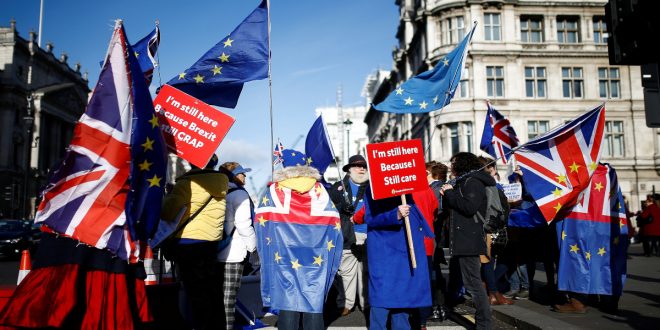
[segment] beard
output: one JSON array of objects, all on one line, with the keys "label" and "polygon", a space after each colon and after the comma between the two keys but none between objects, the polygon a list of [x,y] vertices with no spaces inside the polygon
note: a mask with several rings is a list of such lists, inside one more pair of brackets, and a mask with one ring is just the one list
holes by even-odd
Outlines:
[{"label": "beard", "polygon": [[354,183],[359,184],[363,183],[369,180],[369,177],[368,172],[367,172],[363,174],[351,172],[349,175],[350,178]]}]

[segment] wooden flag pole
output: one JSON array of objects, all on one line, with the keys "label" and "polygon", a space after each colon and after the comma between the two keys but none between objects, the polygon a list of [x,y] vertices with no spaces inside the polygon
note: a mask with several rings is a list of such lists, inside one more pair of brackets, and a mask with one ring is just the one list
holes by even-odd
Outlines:
[{"label": "wooden flag pole", "polygon": [[[410,225],[409,216],[405,216],[404,219],[405,226],[407,239],[408,243],[408,248],[411,260],[412,267],[416,269],[416,261],[413,242],[411,232]],[[403,205],[407,205],[406,197],[405,193],[404,195],[401,195],[402,206]]]}]

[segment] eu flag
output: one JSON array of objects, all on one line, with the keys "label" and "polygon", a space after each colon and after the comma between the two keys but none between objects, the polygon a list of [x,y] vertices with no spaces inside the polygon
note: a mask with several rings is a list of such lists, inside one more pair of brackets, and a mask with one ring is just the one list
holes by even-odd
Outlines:
[{"label": "eu flag", "polygon": [[433,69],[422,73],[408,80],[402,84],[392,92],[388,96],[384,101],[373,107],[377,110],[394,113],[425,113],[440,109],[450,102],[460,81],[461,73],[464,66],[468,46],[476,27],[476,24],[453,51],[447,54],[444,58],[439,61]]},{"label": "eu flag", "polygon": [[307,135],[305,145],[305,154],[307,155],[308,165],[318,169],[322,176],[327,168],[334,160],[334,155],[328,136],[322,116],[319,116],[310,129]]},{"label": "eu flag", "polygon": [[273,309],[317,313],[322,313],[325,299],[331,287],[341,259],[343,241],[339,216],[327,192],[320,183],[316,182],[314,188],[303,194],[276,183],[272,184],[260,200],[256,212],[254,225],[257,237],[257,246],[261,262],[261,289],[263,305]]},{"label": "eu flag", "polygon": [[138,61],[140,67],[147,81],[147,87],[151,83],[155,66],[157,66],[156,53],[158,49],[160,41],[160,31],[157,25],[156,28],[149,34],[132,46],[134,54]]},{"label": "eu flag", "polygon": [[267,0],[262,0],[261,4],[231,33],[213,47],[189,68],[170,80],[168,84],[209,104],[229,108],[235,108],[244,83],[249,81],[263,79],[268,76],[268,60],[269,56],[268,37],[268,17]]},{"label": "eu flag", "polygon": [[558,236],[560,251],[558,274],[558,290],[589,294],[621,295],[626,276],[627,250],[628,241],[627,232],[627,222],[623,199],[615,170],[610,165],[600,163],[592,176],[589,187],[582,193],[578,202],[568,216],[559,225]]},{"label": "eu flag", "polygon": [[49,182],[35,216],[35,222],[45,224],[50,230],[99,249],[107,250],[124,260],[136,262],[140,254],[138,241],[146,242],[159,220],[159,213],[149,209],[148,205],[160,205],[165,184],[166,162],[166,150],[149,91],[136,58],[128,55],[134,53],[126,38],[122,23],[118,21],[97,83],[85,112],[75,126],[73,137],[64,160]]}]

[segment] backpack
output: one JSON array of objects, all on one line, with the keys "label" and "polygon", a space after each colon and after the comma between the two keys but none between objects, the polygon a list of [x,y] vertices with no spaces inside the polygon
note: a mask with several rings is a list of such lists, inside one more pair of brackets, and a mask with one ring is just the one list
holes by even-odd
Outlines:
[{"label": "backpack", "polygon": [[485,186],[487,206],[486,209],[485,217],[482,218],[478,211],[476,214],[480,221],[481,220],[484,226],[484,230],[488,233],[496,233],[506,227],[510,210],[505,196],[502,191],[495,186]]}]

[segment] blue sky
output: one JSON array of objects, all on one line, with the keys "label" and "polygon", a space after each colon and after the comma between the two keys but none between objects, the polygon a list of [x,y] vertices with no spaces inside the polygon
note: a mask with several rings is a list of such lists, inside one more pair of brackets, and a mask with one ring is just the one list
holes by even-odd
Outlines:
[{"label": "blue sky", "polygon": [[[391,51],[396,44],[395,34],[398,23],[398,10],[393,0],[375,0],[293,1],[271,0],[271,27],[273,122],[275,138],[279,137],[288,149],[300,134],[305,134],[315,119],[314,108],[334,104],[338,85],[343,86],[343,104],[347,106],[364,102],[360,94],[366,76],[377,68],[392,69]],[[133,1],[45,0],[42,39],[42,47],[50,40],[55,45],[54,54],[58,57],[63,52],[68,53],[70,66],[80,61],[83,71],[89,71],[90,88],[94,88],[100,69],[98,63],[103,60],[116,18],[122,18],[130,41],[134,43],[152,30],[156,19],[160,20],[161,40],[159,51],[161,78],[163,83],[191,65],[209,49],[227,35],[259,4],[259,0]],[[221,109],[237,120],[218,150],[221,161],[233,160],[253,168],[252,179],[257,188],[264,184],[270,174],[270,160],[271,156],[268,81],[264,80],[246,83],[236,109]],[[2,0],[0,7],[0,26],[8,26],[11,18],[17,20],[17,29],[23,38],[28,38],[30,30],[38,31],[40,0]],[[304,141],[300,141],[295,149],[304,150]],[[160,83],[156,72],[152,86]]]}]

